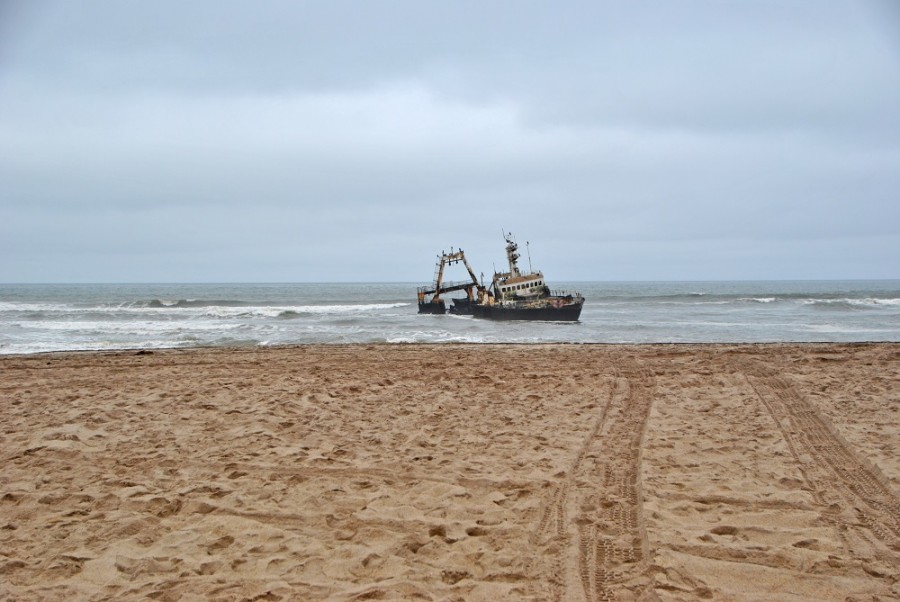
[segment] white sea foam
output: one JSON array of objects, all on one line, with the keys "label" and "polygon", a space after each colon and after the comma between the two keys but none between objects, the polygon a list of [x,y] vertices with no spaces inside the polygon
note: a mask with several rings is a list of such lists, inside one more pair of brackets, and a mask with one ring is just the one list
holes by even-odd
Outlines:
[{"label": "white sea foam", "polygon": [[37,303],[9,302],[0,302],[0,312],[49,312],[66,311],[75,309],[73,305],[59,304]]},{"label": "white sea foam", "polygon": [[[656,304],[661,305],[686,306],[718,305],[728,305],[734,302],[731,300],[701,300],[689,299],[687,300],[670,300],[652,301]],[[636,302],[632,301],[625,303],[633,305]]]},{"label": "white sea foam", "polygon": [[166,322],[143,321],[139,322],[91,321],[43,321],[39,322],[18,323],[20,327],[25,327],[37,331],[48,331],[65,332],[74,334],[82,332],[137,333],[179,333],[189,331],[204,331],[215,332],[245,328],[245,324],[237,323],[226,323],[191,321]]},{"label": "white sea foam", "polygon": [[897,307],[900,306],[900,298],[889,298],[885,299],[877,298],[866,298],[855,300],[858,302],[865,305],[888,306],[893,306]]},{"label": "white sea foam", "polygon": [[900,298],[885,298],[867,297],[865,298],[812,298],[800,299],[798,302],[804,305],[846,305],[860,307],[873,307],[877,306],[894,307],[900,306]]},{"label": "white sea foam", "polygon": [[247,305],[218,305],[214,304],[190,306],[178,305],[179,302],[155,305],[120,304],[114,305],[86,305],[7,302],[0,302],[0,312],[42,312],[80,314],[94,313],[111,314],[169,314],[225,316],[259,315],[265,317],[275,317],[284,312],[292,311],[297,313],[322,314],[359,313],[412,306],[409,302],[363,304],[302,305],[259,306]]},{"label": "white sea foam", "polygon": [[829,323],[827,324],[814,324],[806,325],[802,328],[811,332],[826,334],[854,334],[877,333],[881,330],[862,327],[857,327],[840,324]]}]

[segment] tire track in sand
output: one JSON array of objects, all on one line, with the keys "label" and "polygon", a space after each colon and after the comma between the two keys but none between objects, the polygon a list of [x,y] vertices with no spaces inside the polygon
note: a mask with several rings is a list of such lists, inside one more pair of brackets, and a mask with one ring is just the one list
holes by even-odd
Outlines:
[{"label": "tire track in sand", "polygon": [[553,559],[550,580],[552,599],[556,601],[562,600],[565,594],[567,581],[566,576],[567,572],[566,567],[569,548],[569,538],[570,492],[577,474],[581,472],[581,466],[586,456],[594,445],[598,435],[602,431],[611,406],[624,395],[625,388],[618,378],[614,387],[607,394],[598,416],[579,448],[571,463],[560,480],[553,485],[548,501],[544,506],[535,532],[532,539],[536,543],[545,547],[554,546],[559,551],[551,555]]},{"label": "tire track in sand", "polygon": [[587,602],[616,600],[615,586],[638,574],[647,560],[647,540],[642,518],[642,498],[640,480],[641,446],[653,399],[654,378],[645,372],[639,371],[616,379],[615,387],[595,424],[579,449],[564,479],[555,489],[541,516],[535,536],[539,543],[556,546],[552,583],[554,600],[575,599],[578,582]]},{"label": "tire track in sand", "polygon": [[615,398],[621,396],[621,391],[617,390],[609,393],[607,398],[601,409],[600,413],[589,432],[583,441],[562,480],[553,486],[550,502],[543,509],[535,536],[538,541],[545,541],[551,537],[562,537],[566,535],[567,525],[567,507],[568,496],[574,477],[579,471],[582,463],[589,450],[593,445],[605,422],[608,411]]},{"label": "tire track in sand", "polygon": [[627,378],[627,394],[616,399],[621,401],[610,416],[608,428],[599,439],[606,445],[592,473],[586,476],[594,481],[596,490],[581,507],[582,511],[578,518],[580,574],[585,599],[590,602],[616,600],[616,586],[641,573],[648,556],[648,544],[642,516],[642,497],[640,477],[642,456],[641,447],[652,403],[655,386],[654,377],[643,371],[639,370]]},{"label": "tire track in sand", "polygon": [[[894,552],[900,552],[900,500],[877,468],[856,455],[848,443],[787,378],[769,373],[765,367],[749,363],[745,368],[747,379],[776,423],[815,498],[825,509],[823,518],[844,533],[863,525],[868,532]],[[856,520],[848,520],[844,511],[852,509]]]}]

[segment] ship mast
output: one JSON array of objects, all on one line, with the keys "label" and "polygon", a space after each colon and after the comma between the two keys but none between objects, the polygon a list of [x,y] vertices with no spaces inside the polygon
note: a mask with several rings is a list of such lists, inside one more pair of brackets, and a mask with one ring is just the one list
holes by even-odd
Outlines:
[{"label": "ship mast", "polygon": [[517,259],[521,256],[516,252],[518,247],[516,243],[512,239],[512,234],[510,233],[504,236],[507,243],[506,250],[509,266],[510,278],[518,277],[521,275],[517,264]]}]

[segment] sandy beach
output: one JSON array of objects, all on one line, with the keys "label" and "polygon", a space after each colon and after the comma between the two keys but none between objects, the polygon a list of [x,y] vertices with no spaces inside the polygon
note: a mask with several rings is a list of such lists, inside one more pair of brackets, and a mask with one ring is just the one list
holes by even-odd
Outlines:
[{"label": "sandy beach", "polygon": [[739,345],[367,345],[50,354],[0,357],[0,454],[0,598],[12,600],[132,599],[181,600],[898,600],[900,587],[900,344]]}]

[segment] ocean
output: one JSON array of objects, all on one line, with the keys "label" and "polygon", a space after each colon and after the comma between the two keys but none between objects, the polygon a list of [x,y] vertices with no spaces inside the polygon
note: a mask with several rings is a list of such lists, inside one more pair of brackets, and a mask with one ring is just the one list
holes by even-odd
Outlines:
[{"label": "ocean", "polygon": [[552,288],[580,291],[587,299],[579,323],[494,322],[453,315],[418,315],[414,283],[184,284],[0,284],[0,354],[27,354],[56,351],[276,345],[320,343],[693,343],[718,342],[830,342],[900,341],[900,280],[878,281],[662,282],[557,282]]}]

